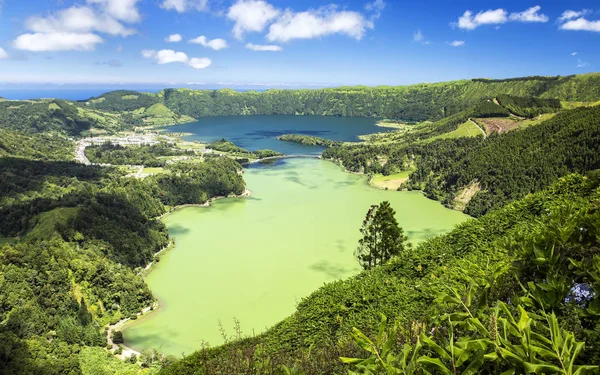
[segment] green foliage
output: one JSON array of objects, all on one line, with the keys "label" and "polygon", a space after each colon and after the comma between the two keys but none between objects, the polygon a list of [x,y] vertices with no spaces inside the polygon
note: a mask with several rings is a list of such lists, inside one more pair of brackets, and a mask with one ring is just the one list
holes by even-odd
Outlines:
[{"label": "green foliage", "polygon": [[157,95],[164,100],[165,105],[176,112],[196,118],[222,115],[287,114],[374,117],[396,119],[413,122],[428,120],[437,120],[457,113],[488,99],[504,94],[520,97],[537,97],[576,101],[595,101],[600,99],[599,85],[600,75],[591,74],[565,77],[527,77],[510,80],[480,80],[462,81],[395,87],[384,86],[378,87],[343,87],[331,89],[307,90],[268,90],[264,92],[237,92],[229,89],[215,90],[166,89]]},{"label": "green foliage", "polygon": [[481,185],[481,190],[467,203],[465,212],[473,216],[479,216],[510,201],[547,187],[562,176],[572,172],[585,172],[600,168],[600,155],[597,151],[600,147],[600,107],[591,107],[565,111],[538,125],[521,130],[488,137],[485,141],[478,138],[464,138],[440,140],[425,144],[394,143],[381,145],[359,145],[328,148],[324,153],[323,157],[337,160],[348,170],[366,173],[382,173],[384,168],[378,160],[384,157],[387,161],[385,168],[408,169],[410,165],[407,161],[413,160],[417,168],[410,176],[409,188],[422,189],[428,197],[439,200],[449,207],[453,207],[455,198],[460,190],[476,181]]},{"label": "green foliage", "polygon": [[78,360],[82,375],[149,375],[156,374],[160,368],[159,366],[140,367],[139,365],[126,362],[119,359],[99,348],[91,347],[86,347],[81,350],[78,356]]},{"label": "green foliage", "polygon": [[149,108],[161,101],[156,95],[125,90],[118,90],[103,94],[96,98],[91,98],[82,102],[88,107],[113,112],[127,112],[136,110],[140,108]]},{"label": "green foliage", "polygon": [[17,157],[42,160],[62,160],[64,161],[73,159],[73,142],[58,134],[48,133],[41,133],[31,134],[0,128],[0,157]]},{"label": "green foliage", "polygon": [[123,146],[106,143],[102,145],[86,147],[85,154],[92,163],[119,165],[143,165],[149,167],[165,167],[167,159],[163,157],[174,156],[192,156],[196,153],[192,151],[188,151],[175,148],[174,145],[164,142],[154,145],[130,146]]},{"label": "green foliage", "polygon": [[222,138],[223,139],[217,140],[212,142],[205,147],[208,149],[212,149],[217,151],[226,152],[237,156],[258,158],[262,158],[278,156],[282,155],[281,153],[271,150],[266,149],[266,150],[249,151],[236,145],[233,143]]},{"label": "green foliage", "polygon": [[379,265],[383,265],[393,257],[398,256],[407,246],[405,243],[408,238],[399,226],[395,217],[395,211],[391,207],[389,201],[384,201],[378,205],[372,205],[368,211],[361,227],[360,231],[363,236],[359,241],[359,245],[355,255],[362,268],[367,270]]},{"label": "green foliage", "polygon": [[496,98],[500,105],[507,108],[512,113],[516,115],[531,118],[544,113],[550,113],[557,112],[562,109],[561,101],[557,99],[542,99],[531,97],[526,98],[507,95],[498,95]]},{"label": "green foliage", "polygon": [[0,127],[18,131],[30,132],[30,133],[53,132],[63,133],[71,135],[79,135],[81,132],[89,129],[95,125],[95,121],[80,114],[76,106],[68,102],[62,100],[44,101],[4,101],[0,102]]},{"label": "green foliage", "polygon": [[299,134],[287,134],[279,136],[275,138],[279,140],[297,143],[304,145],[309,145],[318,146],[329,147],[342,143],[340,142],[332,141],[327,139],[314,136]]}]

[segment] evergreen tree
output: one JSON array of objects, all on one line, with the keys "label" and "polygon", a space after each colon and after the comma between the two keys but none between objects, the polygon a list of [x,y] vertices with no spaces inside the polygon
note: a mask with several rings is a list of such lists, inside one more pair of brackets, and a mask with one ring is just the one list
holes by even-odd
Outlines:
[{"label": "evergreen tree", "polygon": [[399,227],[397,220],[395,218],[395,212],[388,201],[384,201],[378,205],[372,205],[367,213],[362,225],[360,231],[363,236],[359,241],[359,245],[356,251],[355,255],[358,261],[364,269],[370,269],[374,267],[385,263],[394,256],[399,254],[409,245],[406,244],[407,238],[404,234],[403,229]]}]

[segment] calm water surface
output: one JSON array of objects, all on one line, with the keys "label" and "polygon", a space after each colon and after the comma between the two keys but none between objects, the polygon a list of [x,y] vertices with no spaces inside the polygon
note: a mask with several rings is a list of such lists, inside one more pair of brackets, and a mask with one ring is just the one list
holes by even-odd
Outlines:
[{"label": "calm water surface", "polygon": [[288,159],[269,165],[258,165],[245,170],[245,180],[253,195],[248,198],[234,198],[217,201],[211,208],[192,207],[179,210],[165,218],[165,222],[176,242],[176,247],[165,255],[147,278],[147,282],[162,307],[125,330],[126,344],[139,350],[154,347],[168,354],[180,355],[200,348],[203,340],[213,345],[220,344],[219,322],[232,335],[234,318],[238,319],[245,334],[259,333],[294,312],[297,303],[325,283],[351,276],[360,271],[353,255],[360,234],[359,227],[370,205],[389,200],[396,211],[399,222],[414,243],[452,229],[454,225],[468,219],[461,213],[446,209],[437,202],[427,199],[417,192],[395,192],[378,190],[367,185],[365,177],[346,173],[333,163],[312,159]]},{"label": "calm water surface", "polygon": [[287,154],[320,154],[324,148],[300,145],[290,142],[279,141],[274,138],[284,134],[302,134],[316,136],[338,141],[359,141],[358,136],[372,133],[390,131],[386,128],[378,127],[375,119],[350,117],[287,116],[223,116],[203,118],[196,122],[170,127],[166,131],[173,132],[193,133],[186,139],[203,142],[210,142],[223,138],[233,142],[237,145],[252,151],[259,149],[272,149]]}]

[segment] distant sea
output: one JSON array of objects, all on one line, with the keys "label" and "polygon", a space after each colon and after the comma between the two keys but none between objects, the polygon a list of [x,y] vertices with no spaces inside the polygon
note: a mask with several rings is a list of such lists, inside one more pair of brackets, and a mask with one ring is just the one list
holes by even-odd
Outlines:
[{"label": "distant sea", "polygon": [[[84,100],[99,96],[104,93],[115,90],[115,88],[90,88],[78,89],[74,88],[64,89],[57,88],[49,89],[7,89],[0,87],[0,97],[11,100],[22,100],[29,99],[50,98],[72,100]],[[135,88],[131,90],[143,92],[158,92],[162,89],[154,88]]]}]

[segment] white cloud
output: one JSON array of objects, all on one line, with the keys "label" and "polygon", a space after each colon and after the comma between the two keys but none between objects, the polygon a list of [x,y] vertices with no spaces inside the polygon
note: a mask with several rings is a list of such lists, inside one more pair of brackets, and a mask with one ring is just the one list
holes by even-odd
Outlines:
[{"label": "white cloud", "polygon": [[484,12],[480,12],[474,16],[472,12],[468,10],[460,17],[457,24],[456,24],[459,28],[469,30],[473,30],[482,25],[497,24],[502,24],[508,21],[507,11],[503,9],[497,9],[495,10],[488,10]]},{"label": "white cloud", "polygon": [[293,39],[309,39],[316,38],[332,34],[344,34],[359,40],[364,36],[367,28],[372,28],[374,24],[364,18],[361,13],[350,11],[337,11],[336,6],[329,6],[318,9],[295,13],[288,10],[274,23],[270,27],[269,32],[266,37],[270,41],[286,42]]},{"label": "white cloud", "polygon": [[539,22],[543,23],[548,22],[549,18],[546,15],[537,13],[541,10],[541,6],[535,6],[528,9],[523,12],[517,13],[512,13],[509,17],[511,21],[526,22]]},{"label": "white cloud", "polygon": [[103,42],[103,39],[97,35],[90,33],[79,33],[56,32],[52,33],[43,33],[23,34],[16,38],[13,43],[14,47],[21,50],[25,50],[37,52],[50,51],[61,51],[72,50],[87,51],[94,50],[96,45]]},{"label": "white cloud", "polygon": [[579,18],[590,13],[591,11],[587,9],[582,9],[584,10],[578,11],[568,10],[564,12],[558,20],[562,22],[562,21],[571,20],[569,19]]},{"label": "white cloud", "polygon": [[458,47],[463,46],[466,44],[465,41],[461,40],[456,40],[449,43],[449,44],[454,47]]},{"label": "white cloud", "polygon": [[218,51],[222,49],[227,48],[227,41],[223,39],[219,38],[209,40],[204,36],[200,36],[196,38],[191,40],[190,39],[190,43],[199,44],[205,47],[210,48],[211,48]]},{"label": "white cloud", "polygon": [[196,69],[202,69],[206,68],[212,64],[212,61],[208,58],[191,58],[187,63],[188,63],[188,65]]},{"label": "white cloud", "polygon": [[563,30],[580,31],[585,31],[600,32],[600,20],[594,21],[590,21],[582,17],[583,18],[573,19],[568,21],[564,23],[559,28]]},{"label": "white cloud", "polygon": [[123,45],[118,45],[116,49],[115,48],[115,52],[119,53],[123,52],[124,48]]},{"label": "white cloud", "polygon": [[174,10],[180,13],[192,10],[203,11],[208,11],[208,0],[163,0],[161,4],[161,8],[168,10]]},{"label": "white cloud", "polygon": [[530,23],[535,22],[539,22],[543,23],[548,22],[549,19],[546,15],[539,13],[541,6],[534,6],[522,12],[514,12],[509,15],[506,10],[501,8],[494,10],[481,11],[475,15],[472,11],[468,10],[460,17],[457,23],[453,23],[452,25],[467,30],[473,30],[482,25],[500,25],[509,22],[525,22]]},{"label": "white cloud", "polygon": [[0,60],[3,60],[8,58],[8,55],[6,51],[2,48],[0,48]]},{"label": "white cloud", "polygon": [[127,36],[135,33],[135,30],[129,29],[115,19],[105,14],[101,14],[89,7],[84,7],[74,6],[63,10],[47,17],[34,16],[27,19],[25,23],[26,27],[30,30],[37,33],[54,33],[58,32],[73,33],[88,33],[94,31],[115,35]]},{"label": "white cloud", "polygon": [[183,52],[178,52],[171,50],[164,49],[159,51],[153,50],[144,50],[141,52],[143,57],[149,59],[153,59],[159,64],[179,63],[183,63],[187,65],[196,69],[203,69],[211,65],[212,61],[207,58],[190,58]]},{"label": "white cloud", "polygon": [[276,45],[258,45],[250,43],[246,44],[245,48],[255,51],[261,51],[278,52],[283,50],[284,49],[280,46]]},{"label": "white cloud", "polygon": [[280,14],[280,11],[265,1],[261,0],[239,0],[230,7],[227,13],[227,17],[235,23],[233,30],[234,36],[239,39],[243,38],[245,32],[262,32],[266,26]]},{"label": "white cloud", "polygon": [[103,39],[95,33],[103,33],[111,35],[129,36],[136,33],[136,30],[127,27],[121,22],[140,22],[140,16],[135,4],[140,0],[87,0],[88,6],[75,5],[48,15],[44,17],[38,16],[29,17],[25,22],[25,27],[31,32],[22,34],[13,41],[16,48],[33,51],[80,50],[93,50],[97,44],[102,43]]},{"label": "white cloud", "polygon": [[88,4],[99,4],[106,13],[116,19],[126,22],[139,22],[141,19],[139,12],[137,8],[137,2],[141,0],[87,0]]},{"label": "white cloud", "polygon": [[573,52],[572,54],[571,52],[571,56],[575,56],[579,53],[577,52]]},{"label": "white cloud", "polygon": [[413,41],[416,42],[421,43],[425,45],[429,45],[430,43],[430,42],[426,40],[420,29],[418,31],[413,34]]},{"label": "white cloud", "polygon": [[589,66],[590,64],[587,62],[583,61],[580,59],[578,59],[577,66],[577,68],[584,68]]},{"label": "white cloud", "polygon": [[170,43],[176,43],[181,41],[182,40],[182,36],[179,34],[172,34],[165,38],[165,42]]}]

